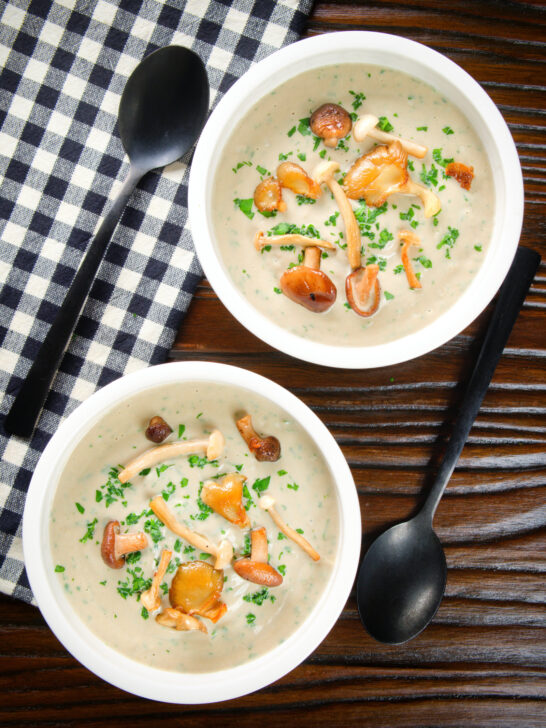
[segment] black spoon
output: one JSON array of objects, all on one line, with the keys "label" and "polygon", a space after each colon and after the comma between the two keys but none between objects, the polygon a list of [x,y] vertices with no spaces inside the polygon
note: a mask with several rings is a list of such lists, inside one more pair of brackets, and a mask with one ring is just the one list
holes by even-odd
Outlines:
[{"label": "black spoon", "polygon": [[408,641],[420,633],[435,615],[444,594],[447,573],[445,556],[439,540],[433,530],[432,523],[435,511],[472,427],[503,350],[540,261],[540,256],[534,251],[520,246],[502,287],[443,459],[432,487],[419,513],[410,520],[390,528],[374,541],[362,561],[357,582],[357,598],[360,617],[369,634],[379,641],[391,644],[398,644]]},{"label": "black spoon", "polygon": [[22,437],[31,436],[53,379],[90,289],[109,241],[128,199],[141,178],[150,171],[178,160],[195,142],[204,124],[208,110],[209,88],[206,71],[202,61],[192,50],[178,46],[168,46],[151,53],[139,64],[128,79],[120,102],[118,123],[122,144],[130,159],[129,174],[117,198],[102,223],[84,257],[63,303],[3,424],[7,432]]}]

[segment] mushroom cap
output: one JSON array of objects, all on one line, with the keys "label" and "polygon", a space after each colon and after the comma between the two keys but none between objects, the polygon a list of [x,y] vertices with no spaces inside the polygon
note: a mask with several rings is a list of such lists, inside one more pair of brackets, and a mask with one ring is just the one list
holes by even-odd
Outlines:
[{"label": "mushroom cap", "polygon": [[325,103],[315,110],[310,118],[310,123],[311,131],[317,136],[323,139],[326,145],[334,147],[337,145],[337,141],[350,133],[352,126],[352,121],[350,115],[344,108],[336,104],[330,103]]},{"label": "mushroom cap", "polygon": [[363,317],[368,317],[372,315],[377,311],[380,301],[380,284],[377,276],[378,266],[372,265],[363,268],[358,268],[346,277],[346,294],[348,302],[354,312]]},{"label": "mushroom cap", "polygon": [[329,161],[324,161],[318,164],[314,171],[313,176],[315,180],[319,185],[325,182],[328,178],[332,177],[334,173],[338,171],[340,167],[339,163],[333,160]]},{"label": "mushroom cap", "polygon": [[269,212],[278,210],[283,212],[286,208],[286,203],[283,202],[281,186],[275,177],[270,176],[260,182],[257,186],[254,192],[254,203],[258,209],[263,212]]},{"label": "mushroom cap", "polygon": [[145,433],[146,438],[151,441],[158,444],[164,441],[173,431],[166,421],[160,416],[153,416],[150,420]]},{"label": "mushroom cap", "polygon": [[220,515],[230,522],[242,528],[249,525],[249,520],[248,515],[242,503],[243,489],[246,477],[238,473],[228,473],[219,481],[209,480],[204,483],[201,493],[201,497],[202,501]]},{"label": "mushroom cap", "polygon": [[225,442],[223,434],[218,430],[214,430],[209,437],[209,442],[206,453],[206,456],[209,461],[216,460],[222,453],[224,448]]},{"label": "mushroom cap", "polygon": [[293,301],[316,313],[324,312],[330,308],[337,298],[337,289],[331,280],[324,272],[304,266],[297,266],[284,272],[280,280],[280,287],[284,294]]},{"label": "mushroom cap", "polygon": [[107,523],[105,527],[101,548],[101,556],[106,565],[110,567],[110,568],[119,569],[123,567],[125,562],[125,557],[116,555],[116,535],[119,534],[120,524],[116,519]]},{"label": "mushroom cap", "polygon": [[365,199],[367,205],[377,207],[382,205],[390,194],[401,191],[404,185],[408,182],[409,176],[407,169],[407,153],[397,139],[387,146],[386,145],[378,146],[355,161],[346,174],[343,183],[343,188],[348,198],[355,199]]},{"label": "mushroom cap", "polygon": [[379,122],[379,118],[372,114],[364,114],[356,121],[353,127],[353,135],[356,141],[363,141],[368,134]]},{"label": "mushroom cap", "polygon": [[233,567],[237,574],[242,578],[253,583],[265,586],[272,587],[282,584],[283,578],[280,573],[267,563],[254,561],[248,558],[243,558],[234,562]]},{"label": "mushroom cap", "polygon": [[274,462],[280,459],[281,451],[281,446],[279,440],[274,436],[268,436],[263,438],[252,438],[249,443],[249,448],[255,456],[256,460],[263,462]]},{"label": "mushroom cap", "polygon": [[169,599],[172,606],[188,614],[196,614],[210,618],[215,622],[225,612],[219,599],[223,586],[223,570],[216,569],[204,561],[194,561],[180,564],[173,578],[169,592]]}]

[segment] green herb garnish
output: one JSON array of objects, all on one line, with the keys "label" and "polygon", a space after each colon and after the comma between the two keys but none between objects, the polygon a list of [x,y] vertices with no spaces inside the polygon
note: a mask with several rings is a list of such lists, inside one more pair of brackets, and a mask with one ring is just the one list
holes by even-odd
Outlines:
[{"label": "green herb garnish", "polygon": [[235,205],[239,207],[239,208],[249,219],[253,219],[254,215],[254,212],[252,212],[253,198],[244,199],[236,198],[233,201]]}]

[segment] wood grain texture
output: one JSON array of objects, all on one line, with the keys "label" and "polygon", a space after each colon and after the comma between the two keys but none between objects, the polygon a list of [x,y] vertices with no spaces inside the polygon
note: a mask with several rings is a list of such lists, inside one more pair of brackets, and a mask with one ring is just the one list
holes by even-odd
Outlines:
[{"label": "wood grain texture", "polygon": [[[306,662],[269,688],[234,701],[199,707],[181,707],[145,701],[111,687],[80,666],[56,640],[36,609],[0,596],[0,726],[118,726],[120,722],[149,727],[166,720],[170,726],[274,726],[296,721],[300,726],[506,726],[546,726],[546,376],[546,262],[542,263],[438,512],[435,524],[445,547],[448,569],[446,596],[431,626],[408,645],[391,647],[374,642],[361,629],[353,591],[335,628]],[[378,370],[344,371],[302,363],[273,350],[247,332],[224,308],[205,281],[200,285],[172,353],[172,360],[205,359],[238,365],[270,377],[302,398],[332,431],[350,464],[359,494],[365,546],[389,524],[410,516],[431,479],[491,313],[491,305],[471,326],[444,346],[417,360]],[[543,1],[513,2],[445,0],[338,2],[317,1],[306,34],[348,29],[387,31],[417,40],[447,55],[475,77],[499,107],[516,140],[525,179],[526,209],[521,243],[540,251],[546,261],[546,75],[546,11]]]}]

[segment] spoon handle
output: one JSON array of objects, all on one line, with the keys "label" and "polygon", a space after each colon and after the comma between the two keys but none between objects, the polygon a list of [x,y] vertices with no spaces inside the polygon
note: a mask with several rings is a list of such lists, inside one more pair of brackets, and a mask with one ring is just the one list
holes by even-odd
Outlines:
[{"label": "spoon handle", "polygon": [[513,262],[502,286],[477,360],[461,404],[443,460],[421,512],[424,517],[432,521],[436,509],[450,478],[476,418],[498,363],[541,259],[539,254],[532,250],[524,247],[519,247]]},{"label": "spoon handle", "polygon": [[83,259],[56,317],[51,326],[21,387],[4,422],[4,428],[8,433],[29,439],[33,431],[54,377],[93,282],[113,232],[130,195],[145,172],[132,166],[127,178],[110,210],[103,220]]}]

